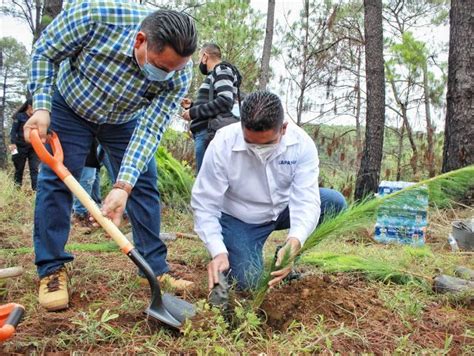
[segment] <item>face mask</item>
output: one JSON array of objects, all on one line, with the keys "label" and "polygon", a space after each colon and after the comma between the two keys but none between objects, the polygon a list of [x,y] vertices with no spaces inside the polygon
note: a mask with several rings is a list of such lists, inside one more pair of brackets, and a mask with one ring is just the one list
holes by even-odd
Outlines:
[{"label": "face mask", "polygon": [[147,57],[147,47],[146,50],[145,55],[146,53],[145,64],[141,68],[147,78],[151,81],[163,81],[167,80],[171,78],[175,72],[176,71],[173,71],[167,72],[161,69],[156,67],[148,62]]},{"label": "face mask", "polygon": [[200,72],[204,75],[207,75],[208,73],[207,65],[202,62],[200,62],[199,67]]},{"label": "face mask", "polygon": [[248,149],[255,154],[257,158],[259,158],[262,163],[265,163],[272,155],[275,152],[279,145],[279,143],[276,143],[272,144],[247,144]]}]

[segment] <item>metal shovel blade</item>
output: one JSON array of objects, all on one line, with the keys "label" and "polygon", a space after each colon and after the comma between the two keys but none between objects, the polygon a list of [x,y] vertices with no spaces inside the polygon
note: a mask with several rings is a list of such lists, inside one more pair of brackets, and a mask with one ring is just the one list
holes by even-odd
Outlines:
[{"label": "metal shovel blade", "polygon": [[151,291],[151,301],[149,307],[144,311],[147,315],[156,319],[170,326],[177,328],[181,327],[183,323],[186,319],[195,315],[195,309],[193,305],[187,302],[169,294],[161,294],[161,289],[158,281],[153,271],[144,258],[140,255],[136,249],[132,249],[127,255],[140,269],[148,281]]},{"label": "metal shovel blade", "polygon": [[196,309],[192,304],[166,293],[161,296],[162,301],[161,305],[151,305],[144,311],[147,315],[156,319],[168,325],[178,328],[182,326],[186,319],[192,318],[196,313]]}]

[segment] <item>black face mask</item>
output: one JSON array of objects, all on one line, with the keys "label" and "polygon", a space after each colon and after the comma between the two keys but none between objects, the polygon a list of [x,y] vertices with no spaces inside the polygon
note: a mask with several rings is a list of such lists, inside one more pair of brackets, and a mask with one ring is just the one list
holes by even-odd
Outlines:
[{"label": "black face mask", "polygon": [[207,75],[208,73],[207,65],[202,62],[200,62],[199,67],[200,72],[204,75]]}]

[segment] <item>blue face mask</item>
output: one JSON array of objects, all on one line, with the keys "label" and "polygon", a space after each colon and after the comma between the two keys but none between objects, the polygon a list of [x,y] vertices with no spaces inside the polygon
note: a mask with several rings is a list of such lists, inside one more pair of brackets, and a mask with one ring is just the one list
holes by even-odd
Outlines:
[{"label": "blue face mask", "polygon": [[143,71],[146,77],[151,81],[163,81],[167,80],[171,78],[175,72],[176,71],[173,71],[167,72],[149,63],[147,57],[147,46],[145,54],[146,56],[144,65],[141,68]]}]

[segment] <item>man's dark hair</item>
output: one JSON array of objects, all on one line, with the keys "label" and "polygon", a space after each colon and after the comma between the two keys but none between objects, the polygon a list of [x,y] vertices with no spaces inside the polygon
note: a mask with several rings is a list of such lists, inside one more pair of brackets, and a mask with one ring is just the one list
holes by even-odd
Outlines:
[{"label": "man's dark hair", "polygon": [[189,56],[193,54],[197,47],[197,32],[194,21],[190,16],[182,12],[178,12],[173,10],[158,10],[147,16],[142,22],[140,30],[146,34],[148,41],[148,48],[153,51],[157,52],[161,52],[167,44],[175,50],[177,54],[183,57]]},{"label": "man's dark hair", "polygon": [[257,91],[246,96],[246,97],[241,106],[241,120],[242,126],[251,131],[258,131],[277,130],[282,126],[284,119],[284,113],[282,103],[278,96],[267,91]]},{"label": "man's dark hair", "polygon": [[221,59],[222,57],[221,49],[220,48],[217,44],[213,43],[206,43],[202,46],[202,50],[210,56],[214,58]]}]

